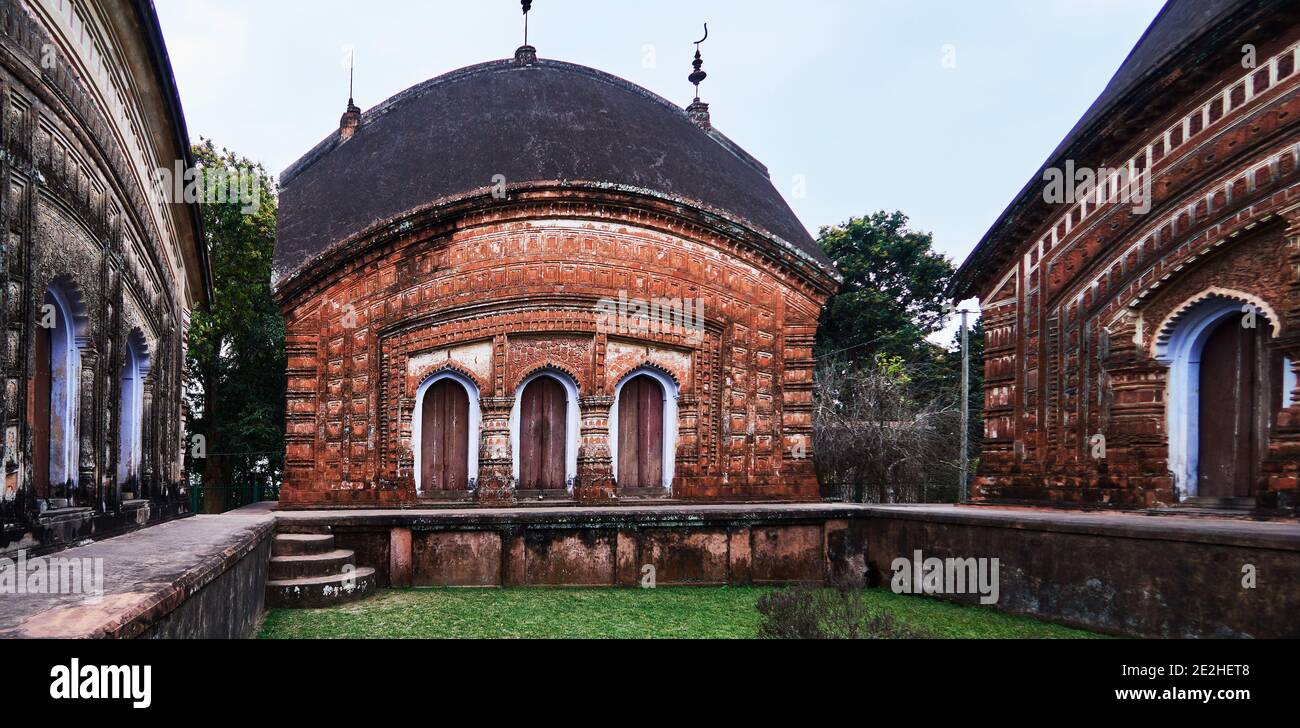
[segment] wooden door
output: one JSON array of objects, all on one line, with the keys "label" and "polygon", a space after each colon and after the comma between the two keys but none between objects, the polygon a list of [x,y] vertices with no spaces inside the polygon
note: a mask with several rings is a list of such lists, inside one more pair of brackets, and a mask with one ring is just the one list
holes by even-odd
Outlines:
[{"label": "wooden door", "polygon": [[619,397],[618,420],[618,486],[622,489],[661,488],[663,473],[663,412],[664,396],[662,386],[650,376],[640,374],[624,384]]},{"label": "wooden door", "polygon": [[469,404],[467,393],[463,386],[451,379],[443,379],[429,386],[424,395],[421,428],[421,462],[422,492],[468,491]]},{"label": "wooden door", "polygon": [[1231,316],[1212,331],[1202,351],[1199,376],[1198,495],[1205,497],[1247,497],[1252,494],[1258,467],[1257,451],[1260,439],[1260,419],[1257,415],[1259,384],[1258,357],[1259,329],[1242,327],[1242,316]]},{"label": "wooden door", "polygon": [[557,490],[566,488],[565,450],[567,426],[566,391],[554,377],[541,376],[532,380],[525,388],[520,402],[519,425],[520,489],[535,490]]},{"label": "wooden door", "polygon": [[33,477],[36,498],[47,499],[50,495],[51,427],[52,386],[52,329],[38,326],[35,330],[35,348],[32,431],[33,441]]}]

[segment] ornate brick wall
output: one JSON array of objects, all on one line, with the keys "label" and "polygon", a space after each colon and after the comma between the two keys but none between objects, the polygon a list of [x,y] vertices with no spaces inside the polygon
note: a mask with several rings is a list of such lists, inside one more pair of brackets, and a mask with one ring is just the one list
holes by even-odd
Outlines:
[{"label": "ornate brick wall", "polygon": [[[1271,350],[1297,362],[1297,236],[1300,231],[1300,124],[1299,28],[1294,22],[1259,44],[1257,67],[1242,68],[1240,42],[1204,57],[1196,74],[1168,83],[1177,90],[1148,109],[1126,109],[1130,127],[1112,124],[1105,133],[1126,140],[1113,158],[1073,160],[1077,165],[1143,170],[1151,184],[1150,210],[1092,199],[1054,206],[1031,227],[1023,222],[1019,245],[996,268],[983,271],[980,288],[985,330],[985,441],[973,494],[977,499],[1150,505],[1178,500],[1169,462],[1169,359],[1161,353],[1178,322],[1178,312],[1212,297],[1251,306],[1265,317]],[[1271,442],[1266,474],[1254,489],[1262,506],[1295,504],[1297,409],[1268,413]]]},{"label": "ornate brick wall", "polygon": [[[287,473],[280,501],[289,506],[416,503],[412,422],[418,385],[433,373],[452,369],[478,388],[481,418],[475,498],[483,503],[514,500],[509,426],[518,386],[530,374],[546,368],[567,374],[578,388],[580,429],[574,498],[591,501],[616,497],[609,441],[609,413],[619,379],[636,368],[651,367],[678,387],[675,473],[668,496],[687,499],[814,499],[818,491],[811,460],[811,352],[816,320],[834,282],[769,241],[678,204],[630,193],[527,185],[501,201],[488,195],[427,208],[371,228],[356,239],[345,242],[279,287],[288,326],[289,365]],[[703,306],[681,325],[645,325],[643,320],[606,315],[623,302],[660,300]]]},{"label": "ornate brick wall", "polygon": [[[139,85],[154,83],[155,68],[133,66],[149,42],[138,27],[111,49],[101,45],[107,16],[98,4],[70,6],[0,0],[0,227],[0,273],[5,293],[0,299],[0,355],[3,481],[0,485],[0,553],[19,548],[46,549],[93,535],[98,537],[186,510],[181,496],[183,339],[190,309],[207,295],[190,266],[196,251],[181,252],[195,240],[188,206],[166,204],[148,183],[153,157],[178,153],[136,133],[130,119],[163,118],[136,100],[143,89],[122,87],[129,67]],[[74,394],[68,405],[75,457],[66,481],[52,484],[50,497],[38,497],[33,488],[35,341],[47,288],[68,297],[78,367],[68,374]],[[141,357],[139,466],[128,483],[118,482],[122,373],[128,339]],[[84,29],[73,42],[66,39],[70,24]]]}]

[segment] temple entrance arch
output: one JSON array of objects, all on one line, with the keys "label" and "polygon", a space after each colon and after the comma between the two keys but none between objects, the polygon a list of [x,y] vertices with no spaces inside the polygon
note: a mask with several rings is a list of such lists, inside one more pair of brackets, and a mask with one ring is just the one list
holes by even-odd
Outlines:
[{"label": "temple entrance arch", "polygon": [[671,490],[675,464],[677,429],[677,409],[678,385],[672,378],[651,367],[641,367],[625,375],[615,388],[615,397],[610,413],[610,448],[613,459],[613,472],[620,491],[637,490]]},{"label": "temple entrance arch", "polygon": [[143,410],[144,379],[149,369],[149,359],[146,340],[140,329],[136,328],[127,336],[120,379],[117,479],[118,486],[128,486],[128,490],[139,493],[137,480],[142,456]]},{"label": "temple entrance arch", "polygon": [[571,490],[576,479],[579,421],[578,390],[575,382],[561,371],[544,369],[524,379],[517,389],[510,422],[511,445],[513,454],[513,475],[519,490],[538,491]]},{"label": "temple entrance arch", "polygon": [[1156,358],[1169,364],[1166,398],[1166,424],[1168,440],[1168,462],[1179,498],[1247,498],[1256,494],[1259,466],[1266,454],[1268,437],[1274,417],[1283,404],[1284,360],[1268,345],[1277,329],[1277,318],[1270,308],[1248,296],[1216,291],[1184,306],[1157,332]]},{"label": "temple entrance arch", "polygon": [[80,355],[77,338],[85,326],[85,312],[80,293],[67,277],[58,278],[47,288],[36,316],[33,369],[33,484],[35,497],[39,499],[70,498],[77,484],[78,442],[78,386],[80,378]]},{"label": "temple entrance arch", "polygon": [[429,377],[422,382],[418,390],[412,420],[412,440],[416,492],[425,496],[471,491],[477,478],[480,429],[479,389],[470,379],[454,371],[444,371]]}]

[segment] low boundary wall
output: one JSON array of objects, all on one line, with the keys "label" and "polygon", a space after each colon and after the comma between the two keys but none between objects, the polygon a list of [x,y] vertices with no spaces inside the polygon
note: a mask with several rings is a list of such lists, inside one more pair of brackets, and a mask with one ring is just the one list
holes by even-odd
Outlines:
[{"label": "low boundary wall", "polygon": [[[1102,514],[972,506],[868,506],[868,583],[888,587],[895,558],[914,560],[917,549],[927,558],[999,558],[999,609],[1094,631],[1145,637],[1299,637],[1300,629],[1300,525],[1295,520],[1266,522],[1172,515]],[[953,600],[976,603],[978,595],[944,595]]]},{"label": "low boundary wall", "polygon": [[[61,557],[101,558],[105,566],[105,597],[93,605],[78,595],[0,595],[0,637],[245,637],[253,633],[263,608],[272,533],[332,533],[339,548],[354,549],[356,565],[375,567],[380,586],[639,586],[652,578],[656,587],[735,584],[800,584],[889,588],[896,559],[998,559],[998,609],[1096,631],[1148,637],[1300,637],[1300,523],[1131,513],[1106,514],[977,506],[783,504],[275,511],[262,504],[224,515],[186,518],[56,554]],[[935,595],[974,604],[981,594]]]}]

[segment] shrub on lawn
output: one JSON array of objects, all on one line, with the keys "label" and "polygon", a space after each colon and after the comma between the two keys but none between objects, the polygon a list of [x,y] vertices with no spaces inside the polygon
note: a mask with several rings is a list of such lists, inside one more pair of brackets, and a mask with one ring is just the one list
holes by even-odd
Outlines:
[{"label": "shrub on lawn", "polygon": [[762,617],[758,633],[761,638],[782,639],[903,639],[928,638],[932,636],[924,631],[904,624],[888,613],[872,614],[859,591],[847,590],[813,589],[804,586],[771,591],[759,598],[756,606]]}]

